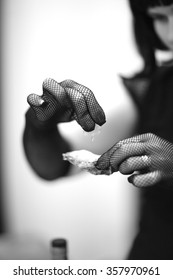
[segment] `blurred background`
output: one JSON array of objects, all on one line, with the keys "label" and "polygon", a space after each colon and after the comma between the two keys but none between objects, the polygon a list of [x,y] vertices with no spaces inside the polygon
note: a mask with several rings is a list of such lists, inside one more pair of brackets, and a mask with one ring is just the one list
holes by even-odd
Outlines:
[{"label": "blurred background", "polygon": [[2,0],[1,5],[1,187],[0,191],[1,203],[1,212],[3,220],[0,242],[0,259],[45,259],[50,258],[49,246],[52,238],[62,237],[68,239],[68,259],[125,259],[131,246],[137,230],[139,208],[138,203],[138,190],[128,183],[126,177],[118,173],[108,176],[95,176],[84,172],[77,174],[73,168],[70,176],[49,182],[38,177],[31,169],[25,157],[22,142],[22,138],[25,121],[24,117],[28,107],[26,100],[30,93],[42,94],[42,83],[44,79],[50,77],[60,82],[65,79],[72,79],[90,88],[105,111],[107,118],[107,123],[95,137],[94,142],[89,135],[85,135],[79,126],[74,123],[60,125],[61,133],[70,141],[75,149],[85,148],[98,153],[102,153],[117,141],[132,134],[136,123],[137,113],[130,97],[123,87],[119,75],[130,76],[141,67],[141,61],[137,53],[133,39],[131,17],[127,0]]}]

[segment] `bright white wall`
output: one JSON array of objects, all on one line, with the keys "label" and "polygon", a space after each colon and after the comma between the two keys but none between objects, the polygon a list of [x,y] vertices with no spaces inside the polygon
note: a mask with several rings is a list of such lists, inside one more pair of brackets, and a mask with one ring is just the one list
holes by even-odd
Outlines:
[{"label": "bright white wall", "polygon": [[3,99],[3,128],[2,132],[3,148],[3,168],[5,192],[5,202],[9,231],[20,236],[30,234],[39,238],[47,247],[51,238],[62,236],[67,238],[69,242],[69,255],[71,259],[120,259],[125,258],[135,233],[138,209],[137,201],[138,191],[127,183],[126,177],[119,174],[115,174],[109,177],[97,177],[84,173],[72,176],[51,182],[46,182],[35,175],[28,164],[23,153],[22,140],[22,134],[24,126],[24,115],[28,107],[26,100],[28,94],[32,92],[41,94],[41,86],[44,78],[51,77],[59,81],[69,78],[85,85],[92,89],[107,115],[107,124],[102,128],[100,136],[96,136],[95,141],[91,142],[90,137],[85,136],[79,127],[75,124],[61,126],[61,130],[65,137],[70,138],[74,147],[85,148],[101,152],[121,138],[129,136],[136,120],[136,112],[133,104],[128,95],[122,88],[117,73],[129,74],[140,67],[140,61],[136,54],[132,39],[130,17],[126,0],[5,0],[2,6],[3,10],[2,75]]}]

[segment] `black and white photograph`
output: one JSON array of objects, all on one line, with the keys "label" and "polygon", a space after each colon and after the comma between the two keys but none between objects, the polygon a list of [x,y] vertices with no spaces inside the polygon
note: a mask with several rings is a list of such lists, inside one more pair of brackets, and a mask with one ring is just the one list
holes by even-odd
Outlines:
[{"label": "black and white photograph", "polygon": [[[131,261],[173,261],[173,71],[173,0],[1,0],[1,54],[0,139],[0,180],[0,262],[6,260],[50,260]],[[19,269],[14,271],[14,275],[30,275]],[[159,276],[159,269],[157,265],[153,268],[153,276]],[[152,271],[140,268],[142,276]],[[132,272],[125,269],[126,275]]]}]

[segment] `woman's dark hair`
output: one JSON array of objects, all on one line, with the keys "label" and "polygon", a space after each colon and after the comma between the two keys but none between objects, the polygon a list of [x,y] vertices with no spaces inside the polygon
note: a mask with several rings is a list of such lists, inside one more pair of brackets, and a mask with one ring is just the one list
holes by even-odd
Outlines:
[{"label": "woman's dark hair", "polygon": [[153,27],[153,23],[152,19],[148,16],[146,12],[149,7],[162,6],[170,5],[173,4],[173,0],[129,0],[130,7],[132,11],[133,17],[134,32],[137,45],[139,51],[144,60],[144,68],[143,73],[148,74],[150,74],[152,70],[156,67],[155,55],[155,51],[156,49],[165,50],[167,49],[159,39],[156,34]]}]

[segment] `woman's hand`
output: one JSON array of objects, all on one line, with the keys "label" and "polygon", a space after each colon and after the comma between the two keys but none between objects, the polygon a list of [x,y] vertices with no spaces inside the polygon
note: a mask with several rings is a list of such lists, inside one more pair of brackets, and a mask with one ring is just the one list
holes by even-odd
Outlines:
[{"label": "woman's hand", "polygon": [[140,135],[134,137],[123,140],[117,143],[100,157],[97,162],[96,167],[103,170],[111,166],[113,172],[119,171],[123,174],[133,174],[128,178],[131,183],[137,187],[151,186],[157,183],[163,179],[168,179],[173,178],[173,145],[167,141],[151,133],[148,133]]},{"label": "woman's hand", "polygon": [[43,95],[41,96],[34,94],[29,95],[27,100],[29,104],[33,109],[38,120],[44,122],[49,123],[56,122],[54,123],[67,122],[76,120],[82,128],[86,131],[91,131],[95,129],[95,124],[102,125],[105,123],[105,115],[102,108],[98,103],[94,95],[90,89],[71,80],[66,80],[58,84],[55,80],[49,78],[43,81]]}]

